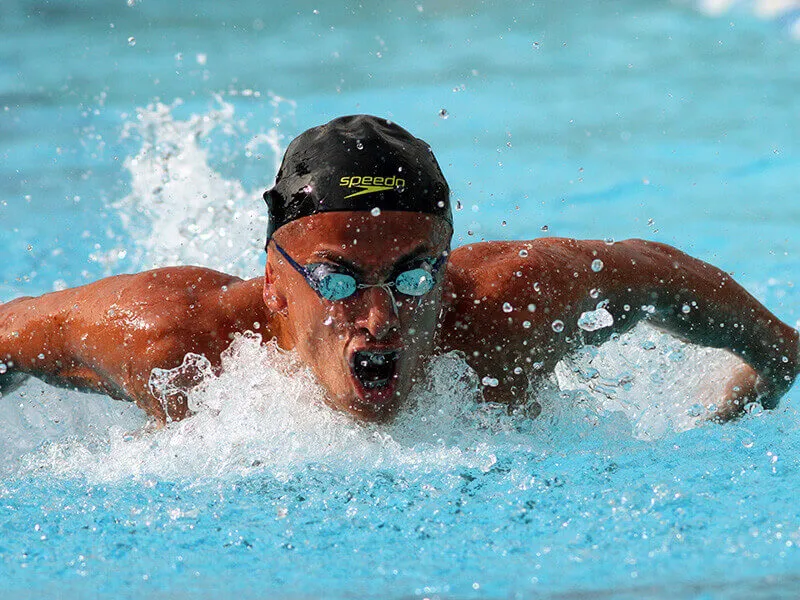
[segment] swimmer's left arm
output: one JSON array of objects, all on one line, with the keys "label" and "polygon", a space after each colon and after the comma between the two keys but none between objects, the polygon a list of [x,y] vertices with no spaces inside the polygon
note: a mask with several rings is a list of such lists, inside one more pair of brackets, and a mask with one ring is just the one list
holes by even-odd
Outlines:
[{"label": "swimmer's left arm", "polygon": [[718,415],[728,419],[742,409],[746,402],[757,399],[767,408],[774,408],[783,394],[790,388],[798,373],[798,332],[781,321],[725,272],[665,244],[640,240],[629,240],[614,245],[607,252],[599,251],[610,268],[602,283],[615,305],[610,310],[622,319],[626,319],[626,311],[620,311],[620,302],[633,306],[634,319],[645,318],[657,326],[689,342],[709,347],[728,349],[748,364],[735,369],[730,380]]},{"label": "swimmer's left arm", "polygon": [[[492,242],[467,245],[453,251],[448,271],[448,310],[441,332],[442,348],[461,350],[480,377],[498,381],[490,394],[509,402],[519,398],[528,381],[520,370],[540,376],[547,373],[582,340],[600,344],[614,332],[623,333],[644,319],[682,339],[699,345],[728,349],[747,363],[730,376],[726,397],[719,403],[719,417],[730,418],[755,396],[768,408],[774,407],[793,382],[798,372],[798,332],[778,319],[726,273],[667,245],[637,239],[608,244],[599,241],[558,238],[544,238],[529,242]],[[612,314],[613,324],[588,333],[577,325],[582,313],[595,310],[600,305]]]}]

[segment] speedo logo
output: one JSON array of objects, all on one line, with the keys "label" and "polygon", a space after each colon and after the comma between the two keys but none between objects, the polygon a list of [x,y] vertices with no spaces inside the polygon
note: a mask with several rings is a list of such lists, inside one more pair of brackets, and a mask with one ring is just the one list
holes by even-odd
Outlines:
[{"label": "speedo logo", "polygon": [[362,195],[379,192],[388,191],[398,188],[404,188],[406,183],[404,179],[394,176],[387,177],[373,176],[345,176],[340,179],[340,187],[358,189],[344,198],[350,198]]}]

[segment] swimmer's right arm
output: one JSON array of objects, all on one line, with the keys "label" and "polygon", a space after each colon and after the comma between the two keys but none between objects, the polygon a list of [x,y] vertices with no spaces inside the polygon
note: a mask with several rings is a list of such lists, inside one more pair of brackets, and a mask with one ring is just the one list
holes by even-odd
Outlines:
[{"label": "swimmer's right arm", "polygon": [[[188,351],[203,354],[214,364],[218,363],[220,353],[228,346],[232,332],[252,329],[254,320],[264,322],[259,280],[244,281],[222,273],[194,267],[177,267],[104,279],[85,286],[33,297],[19,298],[0,306],[0,360],[5,366],[0,387],[5,394],[25,375],[31,375],[55,385],[106,394],[117,399],[134,401],[151,416],[163,423],[166,419],[164,407],[149,391],[149,377],[153,368],[172,368],[179,365]],[[177,406],[175,417],[183,416],[187,407]]]}]

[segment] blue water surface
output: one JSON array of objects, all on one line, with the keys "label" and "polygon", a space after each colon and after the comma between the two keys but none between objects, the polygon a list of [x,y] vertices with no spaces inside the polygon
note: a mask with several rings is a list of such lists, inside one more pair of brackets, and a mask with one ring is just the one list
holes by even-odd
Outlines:
[{"label": "blue water surface", "polygon": [[[637,236],[667,242],[728,271],[785,322],[800,324],[800,203],[797,198],[800,168],[800,46],[792,34],[791,13],[760,19],[757,3],[740,2],[713,16],[689,2],[648,1],[311,3],[3,0],[0,17],[0,301],[82,284],[103,276],[171,262],[196,262],[254,277],[263,267],[263,189],[271,185],[281,149],[299,132],[340,115],[364,112],[390,117],[430,143],[454,191],[457,245],[481,239],[530,239],[546,235],[622,239]],[[255,598],[794,597],[800,579],[797,385],[775,412],[749,414],[736,424],[662,428],[657,436],[636,435],[637,405],[622,413],[599,409],[543,417],[537,425],[493,414],[417,421],[418,437],[326,420],[269,424],[231,445],[205,420],[203,436],[184,430],[123,438],[145,421],[128,405],[31,384],[1,401],[0,472],[0,587],[4,598],[55,597]],[[645,382],[690,371],[704,379],[704,365],[678,361],[667,373],[640,367],[635,376]],[[292,390],[293,381],[278,380],[264,395],[275,404]],[[226,384],[234,403],[249,393],[231,381]],[[657,406],[662,399],[653,391],[640,401]],[[353,447],[335,437],[355,435]]]}]

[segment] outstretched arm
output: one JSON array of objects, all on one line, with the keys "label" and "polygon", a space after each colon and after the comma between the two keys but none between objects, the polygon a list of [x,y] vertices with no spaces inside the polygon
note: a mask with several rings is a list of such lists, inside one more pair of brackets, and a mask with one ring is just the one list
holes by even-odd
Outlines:
[{"label": "outstretched arm", "polygon": [[612,273],[608,285],[619,315],[619,299],[624,299],[628,294],[625,282],[634,283],[642,292],[639,298],[643,305],[655,309],[637,312],[659,327],[685,340],[699,345],[726,349],[740,357],[749,367],[738,368],[732,375],[726,397],[720,407],[719,416],[730,417],[743,408],[745,402],[757,399],[767,408],[774,408],[783,394],[790,388],[798,372],[798,332],[781,321],[726,273],[665,244],[630,239],[621,246],[621,256],[615,258],[617,273]]},{"label": "outstretched arm", "polygon": [[[233,333],[251,328],[256,320],[264,323],[259,280],[244,282],[234,277],[206,269],[179,267],[109,278],[81,287],[32,298],[22,298],[0,305],[0,359],[6,372],[0,378],[3,394],[26,373],[56,385],[103,393],[117,399],[134,401],[151,416],[163,423],[168,416],[160,401],[150,394],[148,383],[153,367],[172,368],[178,366],[187,352],[203,353],[214,364],[219,364],[219,355],[227,346]],[[185,400],[178,399],[170,411],[170,417],[179,418],[186,414]]]},{"label": "outstretched arm", "polygon": [[[538,374],[550,372],[561,358],[583,340],[599,344],[613,333],[626,331],[644,318],[682,339],[700,345],[728,349],[749,364],[732,375],[726,398],[720,404],[719,417],[730,418],[757,394],[765,407],[773,407],[794,381],[798,371],[798,332],[778,319],[725,273],[664,244],[633,239],[609,245],[601,242],[546,237],[532,242],[492,242],[465,246],[453,251],[448,274],[451,304],[442,330],[442,348],[462,350],[479,374],[499,381],[491,395],[503,398],[518,396],[525,383],[517,367],[530,371],[531,361],[539,366]],[[595,310],[601,301],[613,317],[613,325],[590,333],[579,329],[578,320],[584,312]]]}]

